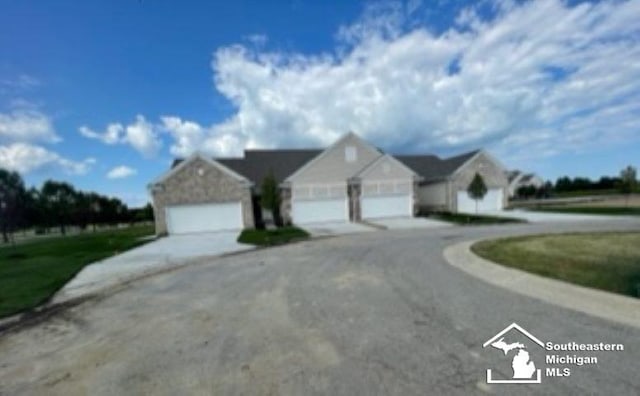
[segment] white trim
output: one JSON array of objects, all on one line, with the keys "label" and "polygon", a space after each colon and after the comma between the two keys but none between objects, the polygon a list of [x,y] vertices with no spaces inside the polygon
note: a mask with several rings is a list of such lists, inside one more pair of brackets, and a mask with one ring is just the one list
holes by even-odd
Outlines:
[{"label": "white trim", "polygon": [[417,174],[417,173],[401,162],[389,154],[383,154],[367,165],[359,172],[354,176],[361,179],[364,177],[374,169],[378,163],[385,159],[388,159],[396,165],[400,166],[404,170],[412,175],[414,179],[419,180],[423,178]]},{"label": "white trim", "polygon": [[536,379],[508,379],[498,380],[492,378],[492,370],[487,368],[486,376],[487,374],[486,380],[488,384],[541,384],[541,369],[536,370]]},{"label": "white trim", "polygon": [[[402,195],[413,194],[414,191],[413,186],[414,186],[413,181],[405,179],[379,179],[381,180],[375,179],[377,180],[365,180],[361,182],[360,187],[360,195],[365,197],[370,196],[393,196]],[[393,185],[393,192],[381,192],[380,185]],[[375,194],[365,194],[365,187],[374,186],[375,184],[376,190]],[[408,191],[398,191],[398,187],[403,185],[407,185],[409,187]]]},{"label": "white trim", "polygon": [[289,176],[285,178],[282,184],[288,183],[292,183],[294,178],[305,171],[327,155],[327,153],[336,147],[345,140],[350,137],[354,137],[363,144],[364,147],[375,153],[382,154],[379,150],[353,132],[350,131],[309,161],[304,165]]},{"label": "white trim", "polygon": [[149,184],[148,188],[151,189],[154,185],[162,183],[196,159],[201,159],[206,162],[215,167],[221,171],[243,183],[245,183],[249,186],[253,186],[253,183],[245,177],[241,175],[224,165],[207,156],[206,156],[199,152],[195,152],[192,154],[177,165],[159,177]]}]

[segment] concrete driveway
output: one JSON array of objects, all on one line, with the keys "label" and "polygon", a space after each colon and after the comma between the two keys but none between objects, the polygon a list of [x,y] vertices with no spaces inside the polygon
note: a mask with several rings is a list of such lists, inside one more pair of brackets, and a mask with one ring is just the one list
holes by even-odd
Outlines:
[{"label": "concrete driveway", "polygon": [[622,216],[587,215],[583,214],[557,213],[544,212],[521,210],[523,209],[515,209],[513,210],[506,210],[493,212],[483,213],[492,216],[518,218],[532,223],[555,222],[573,222],[596,221],[614,221],[626,218]]},{"label": "concrete driveway", "polygon": [[418,217],[392,217],[388,218],[382,218],[369,220],[370,223],[376,224],[391,230],[414,229],[426,229],[440,227],[452,227],[451,223]]},{"label": "concrete driveway", "polygon": [[318,223],[309,223],[297,226],[304,229],[314,237],[330,236],[343,235],[357,233],[377,231],[376,228],[367,226],[363,224],[350,222],[320,222]]},{"label": "concrete driveway", "polygon": [[[521,394],[562,395],[580,394],[637,395],[639,391],[640,330],[578,313],[492,286],[445,263],[441,253],[446,246],[467,239],[552,231],[628,229],[640,230],[640,223],[584,223],[522,224],[504,226],[450,227],[416,230],[361,233],[317,240],[212,259],[142,280],[117,293],[106,294],[24,328],[0,336],[0,394],[99,395],[151,394],[158,395],[193,394],[240,395],[419,395]],[[598,365],[572,366],[570,378],[543,378],[543,384],[510,386],[485,384],[486,369],[507,377],[511,369],[502,352],[484,349],[481,344],[514,321],[543,341],[592,343],[605,342],[624,344],[624,352],[600,352]],[[529,351],[538,368],[546,368],[540,349]]]},{"label": "concrete driveway", "polygon": [[202,257],[212,256],[241,251],[253,248],[253,246],[236,243],[238,232],[233,231],[226,232],[202,233],[171,236],[158,239],[119,255],[97,262],[86,267],[79,273],[55,295],[54,302],[59,302],[96,292],[146,274],[171,268]]}]

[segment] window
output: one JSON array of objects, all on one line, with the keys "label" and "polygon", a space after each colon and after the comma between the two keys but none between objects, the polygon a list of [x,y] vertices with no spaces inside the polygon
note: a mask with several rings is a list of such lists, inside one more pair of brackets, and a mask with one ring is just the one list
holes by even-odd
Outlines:
[{"label": "window", "polygon": [[356,147],[352,146],[347,146],[345,149],[345,158],[346,162],[355,162],[357,159],[357,152]]}]

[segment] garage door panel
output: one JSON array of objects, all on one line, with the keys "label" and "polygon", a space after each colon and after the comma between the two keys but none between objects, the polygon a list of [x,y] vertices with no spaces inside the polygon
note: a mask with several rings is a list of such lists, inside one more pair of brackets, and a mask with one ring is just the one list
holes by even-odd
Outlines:
[{"label": "garage door panel", "polygon": [[[498,211],[503,209],[503,189],[498,188],[496,189],[489,189],[483,199],[477,201],[477,213]],[[476,201],[470,198],[467,191],[458,191],[457,196],[457,211],[464,213],[476,213]]]},{"label": "garage door panel", "polygon": [[348,208],[346,199],[342,198],[338,199],[316,200],[294,200],[292,203],[292,219],[295,224],[300,224],[321,222],[342,221],[348,221]]},{"label": "garage door panel", "polygon": [[363,219],[372,218],[399,217],[412,216],[413,208],[412,199],[412,195],[396,195],[394,196],[365,196],[361,198],[361,213]]},{"label": "garage door panel", "polygon": [[184,205],[167,207],[166,212],[167,227],[170,234],[177,234],[220,231],[225,230],[239,230],[243,228],[242,217],[242,207],[241,202],[233,202],[229,203],[204,204],[200,205]]}]

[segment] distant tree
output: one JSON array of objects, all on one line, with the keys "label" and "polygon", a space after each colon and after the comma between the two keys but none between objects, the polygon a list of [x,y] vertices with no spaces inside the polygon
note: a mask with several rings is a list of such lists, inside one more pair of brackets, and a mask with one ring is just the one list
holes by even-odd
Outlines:
[{"label": "distant tree", "polygon": [[153,207],[151,203],[147,203],[143,208],[142,212],[143,216],[142,217],[144,221],[154,221],[154,211]]},{"label": "distant tree", "polygon": [[538,198],[548,198],[552,195],[553,191],[553,185],[550,181],[546,181],[542,186],[538,188],[535,194],[537,199]]},{"label": "distant tree", "polygon": [[262,182],[261,191],[261,206],[265,209],[270,210],[273,216],[274,221],[277,225],[281,225],[280,216],[280,197],[278,188],[277,183],[272,171],[270,171],[265,177]]},{"label": "distant tree", "polygon": [[620,172],[620,179],[619,188],[622,193],[626,195],[626,206],[628,206],[628,202],[630,194],[636,190],[637,182],[637,171],[635,167],[629,165]]},{"label": "distant tree", "polygon": [[478,213],[478,201],[484,198],[488,190],[486,185],[482,177],[479,173],[476,173],[473,179],[469,185],[467,190],[469,197],[475,200],[476,206],[476,213]]},{"label": "distant tree", "polygon": [[555,190],[558,192],[564,192],[572,190],[572,183],[571,179],[567,176],[564,176],[557,179],[555,185]]},{"label": "distant tree", "polygon": [[24,207],[23,200],[26,194],[24,183],[20,175],[16,172],[9,171],[4,169],[0,169],[0,226],[4,243],[8,243],[16,226],[21,219]]},{"label": "distant tree", "polygon": [[537,190],[535,186],[531,185],[527,185],[523,186],[520,186],[516,191],[516,196],[519,198],[528,199],[536,195]]},{"label": "distant tree", "polygon": [[43,185],[41,189],[41,197],[47,211],[49,218],[48,224],[57,224],[62,235],[66,235],[66,227],[70,222],[70,217],[77,199],[76,192],[73,186],[67,183],[48,180]]}]

